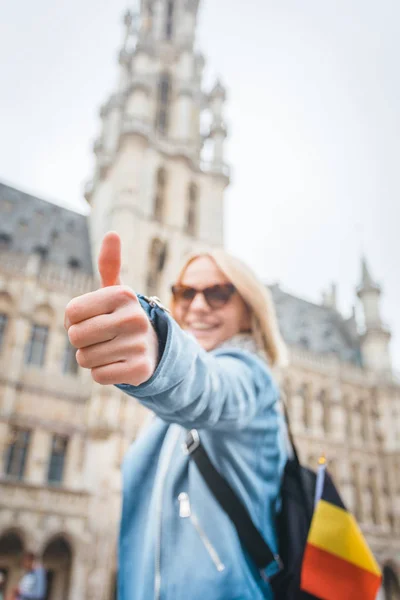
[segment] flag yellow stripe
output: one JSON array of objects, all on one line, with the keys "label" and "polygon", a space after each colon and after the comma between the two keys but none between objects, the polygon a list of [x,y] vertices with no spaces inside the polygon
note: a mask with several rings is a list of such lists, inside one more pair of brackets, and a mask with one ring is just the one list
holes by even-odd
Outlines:
[{"label": "flag yellow stripe", "polygon": [[345,510],[323,500],[320,500],[316,508],[313,518],[308,538],[308,542],[349,562],[376,575],[380,576],[381,572],[377,563],[364,538],[353,516]]}]

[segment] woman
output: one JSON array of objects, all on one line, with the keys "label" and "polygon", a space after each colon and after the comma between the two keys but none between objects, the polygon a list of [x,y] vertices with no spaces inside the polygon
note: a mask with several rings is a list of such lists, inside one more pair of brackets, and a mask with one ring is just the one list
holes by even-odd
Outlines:
[{"label": "woman", "polygon": [[[277,408],[278,392],[268,368],[281,360],[284,350],[268,292],[247,267],[220,250],[191,257],[182,270],[174,287],[170,317],[158,303],[139,296],[140,307],[133,292],[122,286],[107,287],[73,300],[67,308],[67,326],[71,342],[78,347],[77,359],[81,366],[91,368],[93,378],[100,383],[114,383],[154,412],[156,417],[129,450],[123,465],[123,506],[120,535],[119,562],[119,600],[255,600],[273,597],[272,591],[241,546],[234,526],[211,494],[196,467],[182,449],[187,429],[198,428],[202,443],[214,463],[246,505],[253,520],[272,549],[277,547],[274,518],[285,454],[281,419]],[[99,269],[105,286],[119,283],[119,238],[111,233],[105,237],[99,260]]]}]

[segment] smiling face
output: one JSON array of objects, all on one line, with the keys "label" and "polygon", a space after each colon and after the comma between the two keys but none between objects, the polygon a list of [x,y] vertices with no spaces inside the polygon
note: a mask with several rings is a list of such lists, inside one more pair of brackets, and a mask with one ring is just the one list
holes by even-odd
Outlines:
[{"label": "smiling face", "polygon": [[[216,308],[210,308],[201,292],[197,294],[189,305],[178,300],[175,301],[174,316],[181,327],[192,334],[203,348],[208,351],[213,349],[226,340],[243,331],[248,331],[250,327],[250,316],[248,308],[238,293],[234,292],[223,306]],[[230,282],[209,256],[202,256],[193,260],[186,269],[179,284],[201,290],[217,285],[229,284]]]}]

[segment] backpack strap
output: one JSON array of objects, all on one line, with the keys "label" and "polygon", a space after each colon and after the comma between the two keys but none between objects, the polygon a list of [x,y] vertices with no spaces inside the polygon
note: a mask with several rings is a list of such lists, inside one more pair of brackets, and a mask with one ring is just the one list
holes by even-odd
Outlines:
[{"label": "backpack strap", "polygon": [[281,392],[280,399],[282,404],[283,410],[284,419],[286,424],[287,432],[290,444],[293,452],[293,456],[295,461],[298,466],[300,466],[300,462],[296,444],[294,438],[291,427],[289,414],[286,401],[285,395]]},{"label": "backpack strap", "polygon": [[222,508],[231,520],[236,529],[240,540],[259,570],[264,580],[269,581],[283,569],[283,564],[278,554],[274,554],[254,524],[246,507],[223,476],[215,468],[202,444],[197,429],[188,430],[184,450],[194,462],[208,487]]}]

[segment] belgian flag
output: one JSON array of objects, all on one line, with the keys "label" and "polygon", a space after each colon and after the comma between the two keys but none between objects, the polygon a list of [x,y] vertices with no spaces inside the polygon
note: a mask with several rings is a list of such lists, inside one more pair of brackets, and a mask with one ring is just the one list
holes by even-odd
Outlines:
[{"label": "belgian flag", "polygon": [[325,475],[325,460],[320,463],[317,481],[315,509],[308,537],[302,565],[301,584],[301,589],[306,592],[321,600],[374,600],[380,587],[382,578],[380,569],[355,519],[346,509],[329,475]]}]

